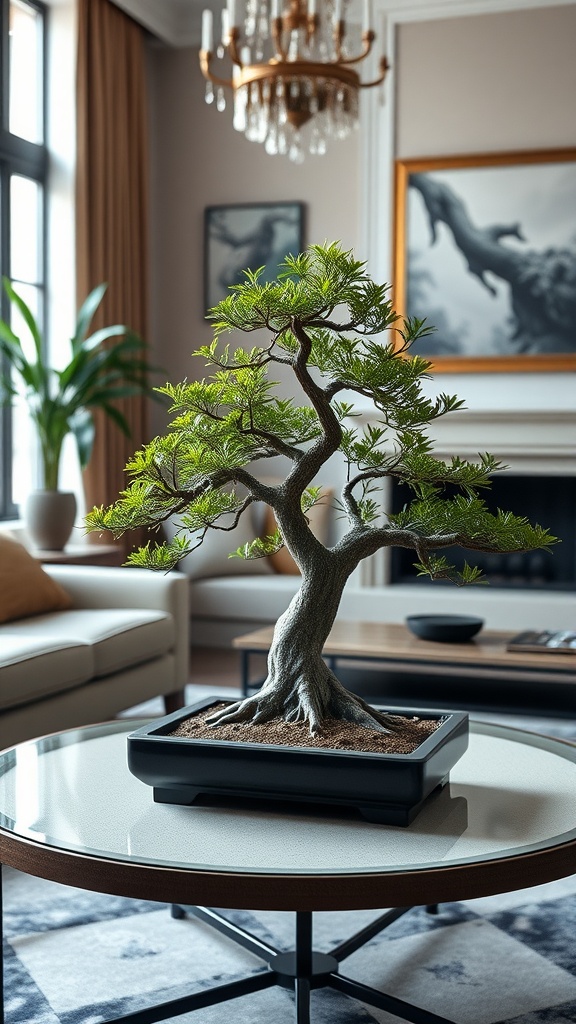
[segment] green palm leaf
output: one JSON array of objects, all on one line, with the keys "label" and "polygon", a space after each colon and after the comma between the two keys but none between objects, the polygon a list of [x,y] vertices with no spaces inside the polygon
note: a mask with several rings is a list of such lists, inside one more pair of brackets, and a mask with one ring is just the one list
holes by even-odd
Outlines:
[{"label": "green palm leaf", "polygon": [[[44,470],[44,485],[54,490],[57,486],[59,462],[64,438],[71,432],[77,444],[81,468],[85,468],[91,457],[94,441],[93,410],[99,408],[128,437],[130,430],[127,418],[112,402],[149,393],[148,376],[157,370],[146,360],[146,343],[125,325],[119,324],[103,327],[89,334],[90,326],[107,288],[105,284],[97,285],[80,308],[71,345],[71,359],[62,370],[50,366],[40,329],[30,309],[5,277],[4,287],[11,302],[19,312],[33,340],[36,361],[27,359],[20,339],[7,322],[0,320],[0,349],[11,372],[0,375],[0,402],[8,402],[18,393],[15,377],[20,379],[30,414],[37,428]],[[162,401],[160,395],[150,394],[155,400]]]},{"label": "green palm leaf", "polygon": [[94,288],[82,305],[78,314],[75,332],[71,342],[73,353],[83,344],[93,318],[97,309],[100,304],[107,289],[107,284],[103,283]]}]

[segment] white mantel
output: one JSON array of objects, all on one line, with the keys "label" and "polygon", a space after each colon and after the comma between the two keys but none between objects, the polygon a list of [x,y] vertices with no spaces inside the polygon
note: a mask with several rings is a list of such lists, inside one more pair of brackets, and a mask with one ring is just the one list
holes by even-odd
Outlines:
[{"label": "white mantel", "polygon": [[[452,412],[432,423],[428,431],[429,436],[434,439],[434,454],[443,459],[456,455],[473,461],[479,453],[490,452],[511,471],[519,475],[576,475],[576,410],[521,410],[467,409]],[[356,426],[373,421],[377,416],[374,411],[364,410],[354,421]]]},{"label": "white mantel", "polygon": [[518,474],[537,475],[576,474],[576,412],[569,410],[498,410],[464,410],[452,413],[434,423],[430,434],[436,439],[435,451],[442,456],[456,454],[472,460],[479,452],[491,452],[513,472]]}]

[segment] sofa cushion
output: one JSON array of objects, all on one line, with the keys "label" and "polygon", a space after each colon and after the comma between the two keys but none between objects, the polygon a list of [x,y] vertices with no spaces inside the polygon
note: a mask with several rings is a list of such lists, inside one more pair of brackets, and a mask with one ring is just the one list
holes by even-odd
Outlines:
[{"label": "sofa cushion", "polygon": [[94,661],[92,649],[85,643],[73,640],[12,635],[3,627],[0,631],[0,709],[22,704],[81,685],[91,679],[94,673]]},{"label": "sofa cushion", "polygon": [[6,534],[0,534],[0,624],[33,615],[69,608],[73,602],[64,589],[45,572],[39,562],[17,541]]},{"label": "sofa cushion", "polygon": [[[238,525],[233,529],[209,529],[201,545],[179,562],[179,569],[191,579],[244,575],[271,575],[273,570],[266,558],[245,559],[236,556],[230,557],[232,552],[254,540],[260,534],[251,509],[243,514]],[[177,521],[168,521],[163,526],[168,539],[172,540],[179,531]],[[231,516],[223,516],[220,525],[227,526],[234,520]]]},{"label": "sofa cushion", "polygon": [[239,621],[269,623],[274,622],[285,610],[302,583],[300,576],[278,574],[261,579],[250,577],[232,577],[193,581],[190,586],[190,601],[191,615],[195,618],[206,618],[229,619]]},{"label": "sofa cushion", "polygon": [[74,609],[56,614],[49,614],[19,621],[10,625],[10,633],[20,638],[41,638],[48,637],[52,640],[71,641],[89,645],[93,653],[95,677],[105,676],[160,656],[171,650],[174,644],[174,622],[171,616],[163,612],[140,609]]}]

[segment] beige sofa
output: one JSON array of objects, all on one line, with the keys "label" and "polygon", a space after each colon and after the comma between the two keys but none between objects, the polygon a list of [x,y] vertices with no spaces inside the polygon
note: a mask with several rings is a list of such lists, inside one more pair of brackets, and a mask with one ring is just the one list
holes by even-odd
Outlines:
[{"label": "beige sofa", "polygon": [[70,608],[4,622],[0,626],[0,748],[53,731],[110,719],[123,710],[161,694],[169,711],[182,705],[189,664],[189,605],[187,581],[177,572],[163,575],[140,569],[85,566],[44,566],[45,571],[64,588],[73,601]]}]

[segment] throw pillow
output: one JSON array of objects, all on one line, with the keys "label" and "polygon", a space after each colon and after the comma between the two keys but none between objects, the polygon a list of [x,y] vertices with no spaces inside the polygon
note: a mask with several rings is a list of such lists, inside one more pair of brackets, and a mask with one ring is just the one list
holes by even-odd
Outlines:
[{"label": "throw pillow", "polygon": [[[232,552],[255,539],[259,532],[254,526],[249,511],[243,514],[237,527],[232,531],[210,529],[207,533],[201,545],[179,562],[179,568],[191,579],[237,575],[270,575],[273,571],[266,557],[248,560],[238,557],[229,557]],[[170,521],[164,524],[165,533],[169,540],[173,539],[178,529],[177,523]],[[226,526],[226,516],[221,521],[222,525]]]},{"label": "throw pillow", "polygon": [[[306,513],[313,533],[322,543],[326,543],[328,538],[331,503],[333,489],[322,489],[320,501]],[[279,551],[267,558],[276,574],[300,575],[300,570],[286,547],[282,547]],[[264,517],[262,536],[271,535],[276,529],[276,520],[271,506],[266,506]]]},{"label": "throw pillow", "polygon": [[0,624],[38,614],[70,608],[73,602],[64,589],[43,570],[41,564],[33,558],[23,545],[6,534],[0,534]]}]

